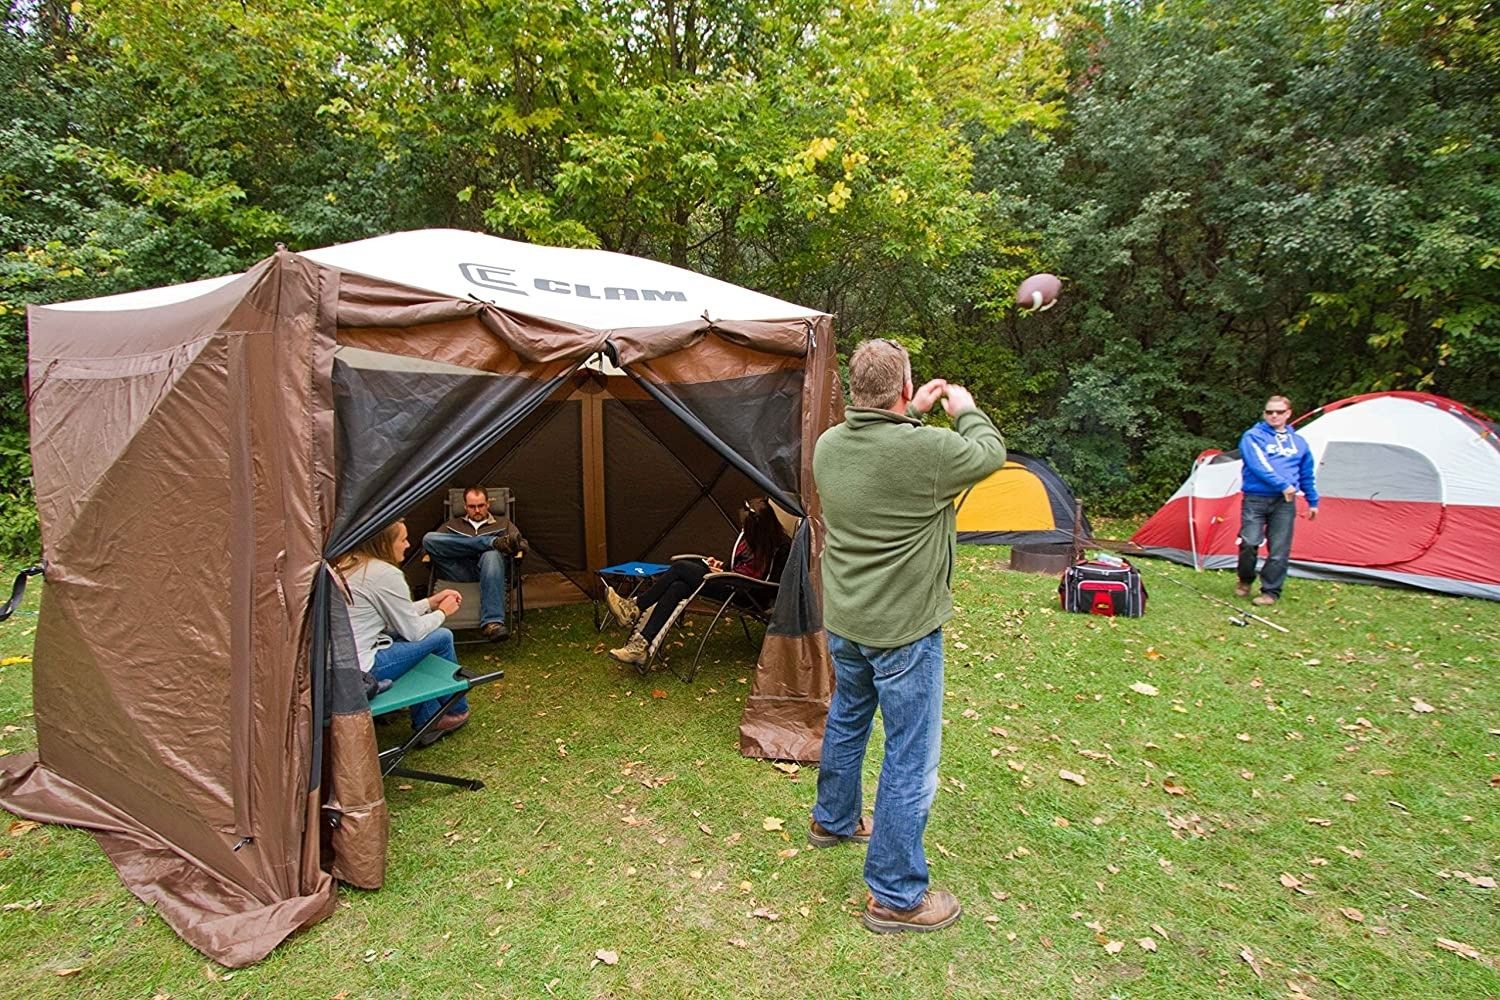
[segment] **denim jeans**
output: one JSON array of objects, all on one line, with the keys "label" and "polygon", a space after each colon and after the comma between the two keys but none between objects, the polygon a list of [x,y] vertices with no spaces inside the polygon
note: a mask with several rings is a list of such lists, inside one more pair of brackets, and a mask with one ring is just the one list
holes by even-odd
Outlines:
[{"label": "denim jeans", "polygon": [[864,875],[873,897],[884,906],[907,910],[920,903],[930,881],[922,838],[937,789],[937,771],[940,754],[943,683],[942,629],[904,646],[884,649],[860,645],[830,632],[827,638],[837,681],[824,733],[813,819],[830,832],[842,836],[854,833],[862,808],[861,780],[863,763],[877,704],[885,723],[885,749],[873,814],[874,830],[867,852]]},{"label": "denim jeans", "polygon": [[1243,493],[1239,536],[1238,579],[1248,585],[1255,581],[1259,547],[1264,541],[1267,547],[1267,556],[1260,574],[1262,593],[1272,597],[1279,597],[1286,576],[1296,514],[1296,502],[1287,502],[1282,495],[1266,496]]},{"label": "denim jeans", "polygon": [[505,621],[506,558],[493,547],[494,535],[468,536],[449,531],[437,531],[424,534],[422,547],[433,559],[440,577],[457,582],[478,582],[480,586],[480,625]]},{"label": "denim jeans", "polygon": [[[376,651],[372,672],[377,679],[395,681],[431,653],[453,662],[457,662],[453,634],[448,628],[438,628],[422,639],[414,642],[395,640],[391,645]],[[413,730],[419,730],[441,709],[442,700],[434,699],[411,706],[410,713]],[[462,697],[448,710],[454,714],[468,711],[467,697]]]}]

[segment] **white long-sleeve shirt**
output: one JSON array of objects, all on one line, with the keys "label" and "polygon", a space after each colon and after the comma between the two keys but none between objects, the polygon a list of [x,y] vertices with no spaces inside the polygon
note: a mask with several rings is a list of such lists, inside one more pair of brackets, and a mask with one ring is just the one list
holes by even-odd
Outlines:
[{"label": "white long-sleeve shirt", "polygon": [[366,559],[345,576],[353,598],[350,610],[350,620],[362,670],[370,671],[383,634],[408,641],[420,640],[441,626],[446,618],[443,612],[431,609],[426,600],[413,601],[404,575],[400,569],[384,560]]}]

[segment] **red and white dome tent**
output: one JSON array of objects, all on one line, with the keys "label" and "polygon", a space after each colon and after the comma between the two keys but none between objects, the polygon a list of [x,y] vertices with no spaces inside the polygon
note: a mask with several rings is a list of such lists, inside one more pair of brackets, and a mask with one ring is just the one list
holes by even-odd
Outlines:
[{"label": "red and white dome tent", "polygon": [[[1305,520],[1306,500],[1298,496],[1299,517],[1291,553],[1290,574],[1303,577],[1393,583],[1464,596],[1500,599],[1500,425],[1469,407],[1441,396],[1416,392],[1380,392],[1350,397],[1307,413],[1294,422],[1314,455],[1320,504],[1318,520]],[[1210,451],[1199,455],[1186,482],[1131,538],[1148,553],[1200,568],[1234,568],[1237,557],[1242,462],[1237,452]]]}]

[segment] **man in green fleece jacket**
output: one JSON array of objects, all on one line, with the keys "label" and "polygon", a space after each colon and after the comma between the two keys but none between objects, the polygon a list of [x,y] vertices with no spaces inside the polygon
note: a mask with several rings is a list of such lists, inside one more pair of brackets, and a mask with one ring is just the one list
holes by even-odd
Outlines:
[{"label": "man in green fleece jacket", "polygon": [[[843,423],[827,430],[816,444],[813,469],[828,534],[822,564],[825,623],[837,681],[826,724],[809,843],[824,848],[851,839],[870,844],[863,873],[871,894],[861,920],[876,932],[939,930],[956,922],[962,910],[951,892],[931,889],[922,838],[937,787],[943,691],[942,625],[953,615],[951,585],[956,553],[955,498],[1004,464],[1007,451],[998,430],[963,387],[935,379],[914,390],[907,352],[893,341],[873,340],[860,344],[850,359],[851,406]],[[872,821],[861,815],[861,771],[877,705],[884,719],[886,745]],[[923,426],[921,419],[941,398],[955,430]]]}]

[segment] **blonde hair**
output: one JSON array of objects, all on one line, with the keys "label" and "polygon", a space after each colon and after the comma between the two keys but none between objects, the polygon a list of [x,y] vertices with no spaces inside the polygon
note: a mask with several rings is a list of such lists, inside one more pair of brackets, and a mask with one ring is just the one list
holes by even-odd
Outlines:
[{"label": "blonde hair", "polygon": [[850,358],[849,367],[850,392],[853,405],[859,407],[888,408],[899,400],[902,390],[911,380],[910,360],[906,349],[898,343],[883,338],[864,341],[858,345]]},{"label": "blonde hair", "polygon": [[1282,404],[1287,410],[1289,418],[1292,411],[1292,405],[1289,399],[1282,395],[1272,395],[1266,401],[1268,405],[1278,403]]},{"label": "blonde hair", "polygon": [[398,519],[336,559],[335,568],[341,573],[346,573],[371,560],[382,560],[398,566],[395,550],[396,539],[404,522]]}]

